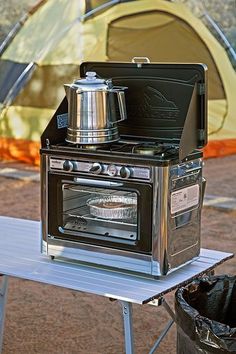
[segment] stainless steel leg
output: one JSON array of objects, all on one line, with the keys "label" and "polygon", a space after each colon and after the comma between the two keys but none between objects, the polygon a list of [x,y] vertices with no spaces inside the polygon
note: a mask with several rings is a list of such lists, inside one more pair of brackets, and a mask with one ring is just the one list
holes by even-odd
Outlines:
[{"label": "stainless steel leg", "polygon": [[4,327],[5,311],[5,307],[7,298],[8,280],[8,276],[2,275],[4,276],[0,276],[0,280],[2,277],[2,282],[0,290],[0,353],[2,352],[3,336]]},{"label": "stainless steel leg", "polygon": [[122,301],[120,301],[122,306],[123,316],[124,321],[124,325],[125,345],[125,350],[126,354],[134,354],[133,335],[132,313],[132,304],[128,302]]}]

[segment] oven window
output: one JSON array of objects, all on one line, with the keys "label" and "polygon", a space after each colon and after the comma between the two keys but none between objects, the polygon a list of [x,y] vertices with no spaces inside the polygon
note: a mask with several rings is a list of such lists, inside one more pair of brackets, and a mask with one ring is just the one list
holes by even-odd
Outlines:
[{"label": "oven window", "polygon": [[99,236],[100,239],[114,241],[118,238],[123,240],[136,241],[138,233],[137,231],[138,227],[137,212],[138,196],[136,192],[103,188],[91,187],[74,184],[63,184],[62,187],[63,197],[62,201],[63,205],[63,224],[61,230],[63,232],[76,234],[77,231],[80,236],[91,237],[95,237]]}]

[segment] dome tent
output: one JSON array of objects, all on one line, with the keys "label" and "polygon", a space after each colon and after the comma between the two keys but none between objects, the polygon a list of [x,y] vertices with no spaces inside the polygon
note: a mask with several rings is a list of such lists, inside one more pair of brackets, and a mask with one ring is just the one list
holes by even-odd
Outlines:
[{"label": "dome tent", "polygon": [[[201,21],[194,16],[185,5],[164,0],[109,1],[111,6],[106,6],[106,1],[44,0],[28,18],[1,56],[0,63],[0,109],[1,113],[0,126],[0,154],[2,158],[10,157],[37,163],[40,137],[42,132],[64,96],[63,84],[71,81],[79,76],[79,66],[82,61],[130,61],[133,56],[146,56],[153,62],[198,62],[207,63],[208,70],[208,130],[209,142],[205,150],[205,156],[219,156],[236,152],[236,101],[233,96],[236,91],[236,74],[224,49]],[[98,5],[102,5],[99,10],[93,14],[93,10]],[[91,15],[84,15],[89,10]]]}]

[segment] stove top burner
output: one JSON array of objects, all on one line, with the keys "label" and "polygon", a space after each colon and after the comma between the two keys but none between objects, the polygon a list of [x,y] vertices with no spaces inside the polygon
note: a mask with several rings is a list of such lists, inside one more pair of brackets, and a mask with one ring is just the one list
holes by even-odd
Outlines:
[{"label": "stove top burner", "polygon": [[125,152],[133,154],[145,155],[152,156],[157,156],[163,158],[167,156],[174,156],[178,153],[179,147],[176,145],[168,143],[159,143],[161,142],[150,143],[146,142],[142,143],[127,143],[119,142],[109,147],[110,151],[116,151]]},{"label": "stove top burner", "polygon": [[178,152],[178,148],[176,146],[169,144],[149,144],[143,143],[145,144],[140,144],[133,147],[132,152],[135,153],[145,155],[157,155],[161,157],[165,157],[167,153],[169,155],[171,154],[175,154]]},{"label": "stove top burner", "polygon": [[92,150],[99,150],[97,149],[101,148],[102,145],[84,145],[69,143],[64,143],[66,144],[62,146],[64,146],[75,149],[79,149]]}]

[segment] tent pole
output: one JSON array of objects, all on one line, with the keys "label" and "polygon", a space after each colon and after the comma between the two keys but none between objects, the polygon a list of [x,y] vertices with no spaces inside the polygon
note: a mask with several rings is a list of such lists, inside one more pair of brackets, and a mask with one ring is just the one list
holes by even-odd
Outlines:
[{"label": "tent pole", "polygon": [[205,11],[202,17],[205,17],[208,22],[215,32],[219,37],[222,41],[225,49],[229,52],[231,56],[234,61],[234,66],[236,66],[236,53],[234,49],[231,45],[230,43],[223,32],[220,28],[218,24],[216,24],[216,23],[209,14]]},{"label": "tent pole", "polygon": [[116,5],[117,4],[121,2],[121,0],[111,0],[104,4],[99,6],[96,8],[88,12],[84,15],[83,14],[80,18],[81,21],[83,21],[100,11],[110,6]]}]

